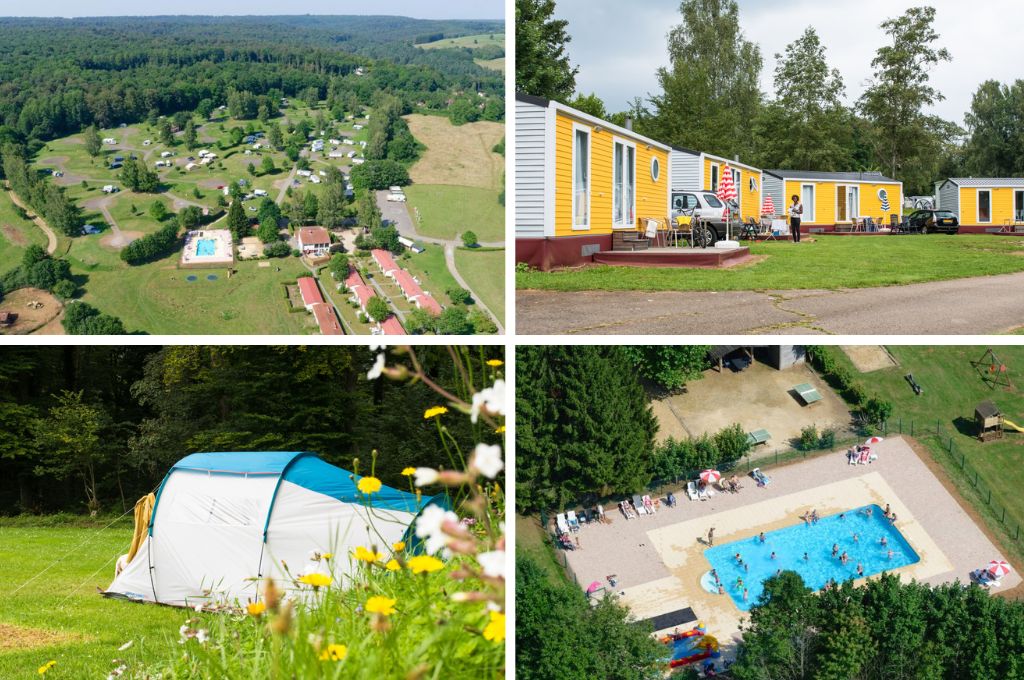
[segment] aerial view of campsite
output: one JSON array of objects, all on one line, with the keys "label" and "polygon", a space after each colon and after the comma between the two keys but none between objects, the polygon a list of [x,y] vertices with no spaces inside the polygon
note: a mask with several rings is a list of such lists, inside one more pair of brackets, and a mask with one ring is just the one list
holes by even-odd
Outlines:
[{"label": "aerial view of campsite", "polygon": [[504,351],[500,346],[436,346],[387,350],[350,346],[64,346],[0,347],[0,410],[6,430],[20,442],[0,455],[0,677],[60,679],[411,678],[505,678]]},{"label": "aerial view of campsite", "polygon": [[1012,67],[1014,37],[1002,36],[997,9],[941,0],[919,6],[713,0],[645,3],[645,13],[609,2],[517,0],[514,217],[518,331],[525,334],[885,334],[936,335],[1007,334],[1024,330],[1024,311],[1018,291],[1024,280],[1024,129],[1020,113],[1024,82]]},{"label": "aerial view of campsite", "polygon": [[100,333],[333,335],[490,334],[504,332],[504,22],[500,20],[427,20],[382,16],[304,16],[226,17],[0,18],[0,150],[4,185],[0,201],[0,334]]},{"label": "aerial view of campsite", "polygon": [[1024,438],[1024,348],[975,346],[807,346],[803,345],[569,346],[517,347],[516,422],[516,652],[518,678],[723,677],[745,680],[776,678],[1018,678],[1024,651],[1024,584],[1018,571],[1024,555],[1024,510],[1020,453]]}]

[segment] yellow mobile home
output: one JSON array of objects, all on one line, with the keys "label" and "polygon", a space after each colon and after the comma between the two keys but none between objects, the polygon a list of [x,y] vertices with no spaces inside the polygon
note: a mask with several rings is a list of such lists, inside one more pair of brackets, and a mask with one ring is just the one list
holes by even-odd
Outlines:
[{"label": "yellow mobile home", "polygon": [[962,232],[980,233],[1018,230],[1024,226],[1024,178],[951,178],[937,184],[938,209],[951,211],[957,216]]},{"label": "yellow mobile home", "polygon": [[516,260],[544,269],[588,262],[599,252],[612,250],[613,234],[618,231],[636,231],[640,220],[647,218],[665,220],[670,212],[670,184],[669,147],[632,131],[557,102],[521,94],[516,94],[515,168]]},{"label": "yellow mobile home", "polygon": [[762,170],[738,161],[680,147],[673,147],[671,154],[672,178],[673,193],[679,194],[688,191],[717,191],[722,177],[727,173],[731,174],[736,188],[741,217],[760,219],[762,205],[764,176]]},{"label": "yellow mobile home", "polygon": [[848,229],[859,220],[870,217],[877,223],[888,225],[895,214],[900,219],[903,202],[903,186],[901,182],[888,178],[877,172],[822,172],[791,170],[766,170],[764,177],[765,191],[772,196],[778,216],[787,215],[794,195],[800,196],[804,207],[803,227],[807,231],[829,232]]}]

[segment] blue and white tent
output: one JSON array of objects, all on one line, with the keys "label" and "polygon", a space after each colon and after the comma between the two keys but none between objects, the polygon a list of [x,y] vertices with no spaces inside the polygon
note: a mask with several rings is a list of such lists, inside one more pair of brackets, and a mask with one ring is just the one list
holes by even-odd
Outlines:
[{"label": "blue and white tent", "polygon": [[269,576],[282,583],[309,569],[310,553],[334,553],[333,576],[341,579],[350,567],[349,555],[356,546],[376,546],[384,552],[397,540],[411,541],[413,523],[426,505],[447,502],[446,496],[422,497],[385,486],[370,496],[357,490],[358,476],[327,463],[311,452],[224,452],[191,454],[174,465],[160,485],[144,539],[138,551],[106,591],[107,595],[190,607],[203,602],[256,602],[262,591],[260,581]]}]

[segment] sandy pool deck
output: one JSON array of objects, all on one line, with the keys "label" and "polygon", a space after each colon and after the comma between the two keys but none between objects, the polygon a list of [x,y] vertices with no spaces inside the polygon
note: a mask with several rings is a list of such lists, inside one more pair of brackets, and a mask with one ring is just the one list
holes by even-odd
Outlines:
[{"label": "sandy pool deck", "polygon": [[[581,584],[604,580],[608,574],[617,574],[621,600],[640,620],[689,606],[721,642],[726,655],[738,637],[740,620],[744,615],[728,596],[712,595],[699,586],[700,576],[711,568],[703,554],[708,529],[714,526],[716,546],[801,522],[798,516],[815,507],[823,517],[867,504],[890,505],[898,518],[896,526],[921,558],[917,563],[893,570],[904,579],[934,584],[969,579],[969,573],[995,559],[1006,559],[907,443],[899,436],[875,445],[880,459],[871,465],[847,465],[845,450],[772,470],[770,486],[759,489],[748,476],[739,494],[718,493],[709,501],[690,501],[678,493],[679,505],[672,509],[662,504],[657,514],[627,521],[617,510],[605,508],[614,523],[585,526],[579,533],[581,549],[566,553],[569,565]],[[1022,579],[1014,570],[995,591],[1016,587]]]}]

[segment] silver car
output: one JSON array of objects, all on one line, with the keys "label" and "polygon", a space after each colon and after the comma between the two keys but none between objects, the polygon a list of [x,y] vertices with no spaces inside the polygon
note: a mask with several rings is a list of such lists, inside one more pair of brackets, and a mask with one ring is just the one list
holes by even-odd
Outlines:
[{"label": "silver car", "polygon": [[711,239],[707,246],[724,239],[726,233],[724,213],[726,205],[714,192],[702,190],[673,190],[672,195],[672,215],[673,221],[677,216],[694,214],[694,210],[705,222],[708,228],[708,238]]}]

